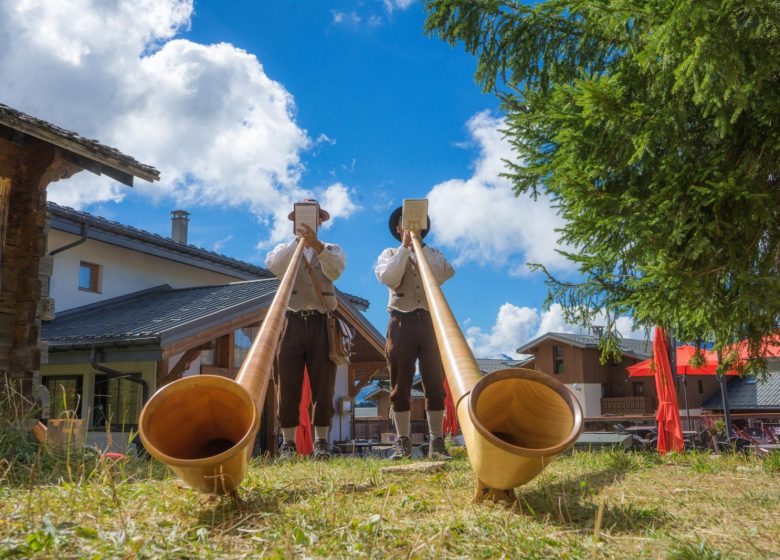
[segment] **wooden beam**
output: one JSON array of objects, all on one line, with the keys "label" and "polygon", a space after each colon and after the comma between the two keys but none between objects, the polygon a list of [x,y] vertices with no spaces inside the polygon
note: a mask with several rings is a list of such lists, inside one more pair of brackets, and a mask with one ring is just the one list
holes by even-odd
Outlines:
[{"label": "wooden beam", "polygon": [[200,354],[203,350],[207,350],[212,347],[212,343],[210,342],[187,350],[169,372],[160,379],[158,371],[157,386],[160,387],[177,379],[181,378],[184,372],[189,368],[192,363]]},{"label": "wooden beam", "polygon": [[221,337],[239,328],[251,326],[260,323],[266,315],[267,308],[251,313],[247,314],[225,323],[200,332],[190,337],[176,341],[163,347],[163,358],[169,358],[194,346],[203,344],[207,342]]},{"label": "wooden beam", "polygon": [[374,378],[376,376],[386,368],[386,365],[381,368],[376,370],[368,376],[363,377],[357,380],[355,384],[350,384],[349,388],[349,395],[352,399],[359,393],[361,389],[367,386]]}]

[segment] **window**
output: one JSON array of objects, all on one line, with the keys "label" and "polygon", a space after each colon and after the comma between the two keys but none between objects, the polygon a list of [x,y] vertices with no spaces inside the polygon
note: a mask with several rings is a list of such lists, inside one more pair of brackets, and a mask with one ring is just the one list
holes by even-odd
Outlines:
[{"label": "window", "polygon": [[640,397],[644,396],[644,382],[634,382],[633,385],[633,396],[636,397]]},{"label": "window", "polygon": [[80,262],[79,277],[79,290],[100,293],[100,276],[101,269],[100,265],[95,264],[82,261]]},{"label": "window", "polygon": [[700,379],[698,380],[697,381],[699,394],[703,394],[704,392],[704,385],[702,380]]},{"label": "window", "polygon": [[553,372],[556,374],[560,374],[564,373],[564,350],[562,346],[553,345]]},{"label": "window", "polygon": [[[93,406],[93,415],[92,422],[94,428],[107,428],[118,431],[126,431],[137,428],[138,419],[142,406],[142,388],[140,384],[124,379],[113,379],[98,373],[95,377],[95,392]],[[132,373],[132,377],[141,378],[140,373]]]},{"label": "window", "polygon": [[80,417],[81,400],[83,376],[79,375],[58,375],[56,376],[43,376],[43,383],[49,391],[49,419],[58,419],[71,417],[75,411],[75,417]]},{"label": "window", "polygon": [[259,327],[246,327],[236,330],[234,333],[234,359],[233,367],[240,368],[243,363],[256,336],[259,331]]}]

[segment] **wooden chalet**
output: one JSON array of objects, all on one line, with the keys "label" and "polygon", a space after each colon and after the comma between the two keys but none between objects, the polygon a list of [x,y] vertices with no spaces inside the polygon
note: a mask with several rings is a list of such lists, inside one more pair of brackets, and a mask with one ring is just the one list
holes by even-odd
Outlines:
[{"label": "wooden chalet", "polygon": [[159,179],[159,172],[114,149],[11,108],[0,103],[0,371],[19,383],[26,394],[32,394],[41,361],[39,334],[42,317],[46,316],[48,303],[42,296],[48,289],[46,285],[51,275],[52,259],[46,256],[46,189],[51,182],[64,180],[83,170],[106,176],[131,187],[135,177],[154,182]]}]

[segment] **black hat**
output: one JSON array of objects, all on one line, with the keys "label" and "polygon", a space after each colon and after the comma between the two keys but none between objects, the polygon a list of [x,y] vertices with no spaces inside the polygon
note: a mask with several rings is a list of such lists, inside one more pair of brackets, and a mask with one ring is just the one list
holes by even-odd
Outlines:
[{"label": "black hat", "polygon": [[[397,231],[397,227],[402,216],[403,208],[404,207],[400,206],[391,214],[388,225],[391,233],[397,240],[402,241],[401,237]],[[427,220],[427,228],[420,232],[421,238],[423,238],[427,235],[430,230],[430,218],[428,215]]]}]

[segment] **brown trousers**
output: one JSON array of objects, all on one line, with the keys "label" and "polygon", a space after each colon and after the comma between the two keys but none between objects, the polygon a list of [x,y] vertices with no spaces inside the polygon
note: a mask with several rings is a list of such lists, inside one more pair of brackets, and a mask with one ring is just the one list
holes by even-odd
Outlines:
[{"label": "brown trousers", "polygon": [[298,427],[300,421],[299,412],[303,383],[304,366],[308,372],[311,388],[313,407],[313,426],[330,426],[334,410],[333,400],[335,386],[336,366],[329,358],[326,315],[317,313],[304,317],[294,312],[288,311],[286,325],[281,339],[277,360],[277,371],[279,407],[279,419],[282,428]]},{"label": "brown trousers", "polygon": [[390,400],[393,410],[400,412],[408,411],[411,407],[411,392],[416,363],[419,358],[419,365],[426,402],[426,410],[433,411],[444,410],[445,394],[443,368],[430,313],[421,309],[405,313],[391,309],[386,338],[386,357],[391,380]]}]

